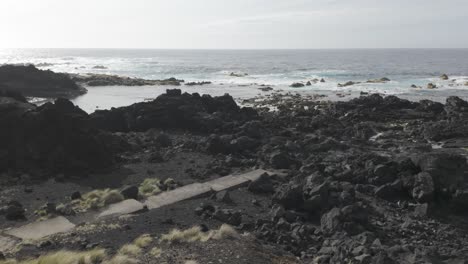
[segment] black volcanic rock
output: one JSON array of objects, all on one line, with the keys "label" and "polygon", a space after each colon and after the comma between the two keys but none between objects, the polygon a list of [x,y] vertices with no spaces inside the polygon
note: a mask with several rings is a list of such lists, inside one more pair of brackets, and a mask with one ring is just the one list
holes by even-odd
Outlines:
[{"label": "black volcanic rock", "polygon": [[0,143],[2,147],[0,153],[0,171],[11,170],[31,171],[33,176],[42,172],[71,172],[75,173],[106,168],[113,164],[113,153],[106,144],[109,140],[108,135],[93,128],[89,122],[89,117],[86,113],[66,99],[59,99],[52,103],[47,103],[39,107],[34,105],[18,101],[10,97],[0,97]]},{"label": "black volcanic rock", "polygon": [[26,96],[31,97],[42,97],[53,98],[64,97],[68,98],[77,96],[86,93],[86,89],[79,86],[66,74],[60,73],[55,73],[49,70],[41,70],[32,65],[25,66],[19,65],[4,65],[0,67],[0,89],[6,89],[21,93]]},{"label": "black volcanic rock", "polygon": [[209,132],[220,131],[234,123],[243,123],[247,120],[254,118],[257,112],[239,108],[231,96],[227,95],[216,97],[212,97],[208,95],[201,96],[197,93],[191,94],[186,93],[182,94],[180,90],[176,89],[172,90],[168,90],[166,94],[162,94],[153,101],[149,102],[138,103],[127,107],[123,107],[109,110],[103,110],[97,111],[91,115],[93,123],[99,128],[110,131],[145,131],[152,128],[173,129],[183,129],[202,132]]}]

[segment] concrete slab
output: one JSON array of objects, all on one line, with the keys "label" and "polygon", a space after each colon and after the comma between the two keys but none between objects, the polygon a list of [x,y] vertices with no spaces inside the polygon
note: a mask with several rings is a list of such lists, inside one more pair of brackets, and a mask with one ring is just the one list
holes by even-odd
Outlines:
[{"label": "concrete slab", "polygon": [[238,188],[242,186],[247,185],[250,181],[250,180],[246,178],[239,175],[235,176],[232,175],[223,177],[204,183],[205,185],[210,186],[213,190],[213,191],[217,192],[225,190]]},{"label": "concrete slab", "polygon": [[144,209],[144,204],[133,199],[129,199],[118,203],[110,205],[106,210],[100,213],[98,217],[102,217],[114,215],[121,215],[134,213],[143,209]]},{"label": "concrete slab", "polygon": [[10,237],[0,235],[0,252],[6,253],[7,252],[13,249],[18,243],[20,242]]},{"label": "concrete slab", "polygon": [[31,239],[33,240],[38,239],[55,234],[60,233],[66,232],[74,228],[75,225],[65,218],[61,216],[58,217],[39,222],[30,223],[30,224],[17,228],[6,231],[5,233],[12,236],[23,239],[23,240],[27,239]]},{"label": "concrete slab", "polygon": [[239,176],[243,177],[251,181],[253,181],[257,179],[263,174],[265,173],[272,174],[271,172],[261,169],[258,169],[256,170],[242,174],[238,175]]},{"label": "concrete slab", "polygon": [[199,197],[208,194],[212,191],[211,187],[205,184],[197,183],[184,186],[171,191],[164,192],[158,195],[149,197],[145,203],[149,209],[155,209],[167,205],[182,201]]}]

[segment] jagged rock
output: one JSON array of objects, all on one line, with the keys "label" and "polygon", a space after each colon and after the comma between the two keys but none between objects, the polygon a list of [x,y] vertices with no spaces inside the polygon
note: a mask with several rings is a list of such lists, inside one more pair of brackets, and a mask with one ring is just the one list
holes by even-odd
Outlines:
[{"label": "jagged rock", "polygon": [[285,184],[278,189],[273,197],[273,200],[284,206],[284,207],[288,209],[291,208],[298,208],[302,207],[303,202],[302,187],[300,184]]},{"label": "jagged rock", "polygon": [[443,80],[447,80],[450,78],[445,74],[443,74],[439,77]]},{"label": "jagged rock", "polygon": [[154,152],[152,152],[149,157],[148,160],[150,162],[155,163],[159,163],[164,162],[165,159],[164,158],[162,154],[158,151]]},{"label": "jagged rock", "polygon": [[419,204],[415,206],[414,210],[414,214],[415,216],[423,218],[423,217],[427,217],[429,213],[429,205],[426,203],[422,204]]},{"label": "jagged rock", "polygon": [[60,214],[58,215],[68,216],[72,216],[76,214],[76,213],[70,204],[65,204],[67,205],[61,204],[55,208],[55,213]]},{"label": "jagged rock", "polygon": [[336,231],[340,229],[342,224],[341,220],[342,216],[341,211],[339,208],[334,208],[322,216],[321,221],[321,229],[323,233],[328,234],[334,233]]},{"label": "jagged rock", "polygon": [[74,81],[80,84],[93,87],[102,86],[134,86],[157,85],[167,85],[178,86],[185,81],[183,80],[179,80],[173,77],[168,79],[162,80],[148,80],[137,78],[132,78],[123,76],[103,74],[93,74],[90,73],[86,74],[69,74],[70,78]]},{"label": "jagged rock", "polygon": [[224,190],[217,193],[215,195],[216,200],[221,202],[226,203],[228,204],[233,202],[231,197],[230,196],[228,191]]},{"label": "jagged rock", "polygon": [[22,205],[22,204],[16,201],[10,201],[7,205],[5,212],[5,216],[7,220],[15,221],[19,220],[23,220],[26,219],[25,214],[25,210]]},{"label": "jagged rock", "polygon": [[391,80],[385,77],[382,78],[378,79],[368,80],[367,83],[384,83],[389,81]]},{"label": "jagged rock", "polygon": [[429,173],[425,172],[422,172],[415,176],[415,180],[414,187],[412,191],[412,195],[414,199],[415,199],[419,202],[428,202],[432,201],[434,193],[434,183],[432,177]]},{"label": "jagged rock", "polygon": [[347,82],[343,84],[339,83],[338,86],[339,87],[344,87],[351,86],[357,84],[359,84],[359,82],[347,81],[349,82]]},{"label": "jagged rock", "polygon": [[297,164],[296,162],[287,152],[278,150],[271,154],[270,157],[269,161],[273,168],[278,169],[288,169],[292,166]]},{"label": "jagged rock", "polygon": [[214,218],[224,223],[225,223],[236,226],[240,225],[242,222],[242,216],[241,212],[230,209],[217,209],[213,214],[213,218]]},{"label": "jagged rock", "polygon": [[306,211],[312,213],[317,213],[321,210],[327,207],[330,186],[329,182],[325,182],[321,184],[317,185],[311,182],[310,176],[308,179],[303,191],[304,201],[303,206]]},{"label": "jagged rock", "polygon": [[374,177],[371,181],[371,183],[376,185],[380,185],[392,182],[396,179],[397,175],[397,169],[395,165],[393,164],[380,164],[375,167],[373,172],[374,176]]},{"label": "jagged rock", "polygon": [[274,90],[272,87],[262,87],[258,88],[258,89],[264,92],[266,92]]},{"label": "jagged rock", "polygon": [[298,88],[306,86],[302,83],[294,83],[290,85],[290,87],[297,88]]},{"label": "jagged rock", "polygon": [[427,154],[420,157],[417,162],[422,171],[428,173],[432,178],[434,183],[434,187],[436,191],[445,189],[454,190],[463,183],[464,179],[464,173],[468,167],[466,158],[460,155],[447,153],[430,153],[432,154]]},{"label": "jagged rock", "polygon": [[274,187],[270,176],[266,173],[264,173],[258,178],[251,182],[248,187],[248,190],[255,193],[270,193],[274,192]]},{"label": "jagged rock", "polygon": [[190,86],[196,86],[199,85],[197,86],[205,85],[213,83],[209,81],[202,81],[200,82],[189,82],[185,83],[185,85]]},{"label": "jagged rock", "polygon": [[120,192],[125,199],[133,199],[137,200],[138,198],[139,190],[137,186],[128,186],[124,188]]},{"label": "jagged rock", "polygon": [[172,146],[172,141],[169,135],[168,135],[164,133],[160,133],[155,139],[155,143],[161,147],[168,147]]},{"label": "jagged rock", "polygon": [[70,196],[71,200],[77,200],[82,198],[80,197],[82,197],[80,192],[78,191],[73,192]]},{"label": "jagged rock", "polygon": [[428,83],[427,85],[427,89],[435,89],[438,87],[436,85],[432,83]]},{"label": "jagged rock", "polygon": [[227,123],[241,121],[248,119],[251,121],[256,112],[245,108],[240,109],[231,96],[227,95],[216,97],[212,97],[208,95],[201,96],[197,94],[180,94],[180,90],[168,90],[166,94],[162,94],[153,101],[149,102],[138,103],[131,106],[108,110],[101,110],[94,112],[91,116],[94,125],[104,130],[125,132],[130,131],[146,131],[152,128],[173,129],[181,129],[205,132],[213,132],[222,130],[225,125],[228,131]]},{"label": "jagged rock", "polygon": [[102,65],[95,65],[97,66],[93,66],[92,69],[106,69],[108,68]]},{"label": "jagged rock", "polygon": [[54,173],[62,172],[77,173],[88,171],[95,171],[111,167],[114,163],[113,154],[115,150],[113,144],[113,136],[102,132],[92,127],[89,122],[89,116],[83,111],[65,99],[57,99],[54,104],[48,103],[38,107],[28,104],[19,102],[11,98],[0,97],[0,124],[10,124],[0,130],[0,144],[3,150],[0,161],[0,171],[7,169],[21,169],[22,171],[33,172],[32,176],[37,176],[37,170],[43,170]]}]

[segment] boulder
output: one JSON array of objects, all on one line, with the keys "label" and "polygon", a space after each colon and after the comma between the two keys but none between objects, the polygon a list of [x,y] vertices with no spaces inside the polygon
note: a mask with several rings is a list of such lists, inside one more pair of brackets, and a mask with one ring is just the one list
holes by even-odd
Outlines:
[{"label": "boulder", "polygon": [[390,81],[390,79],[385,77],[378,79],[376,79],[368,80],[367,83],[384,83]]},{"label": "boulder", "polygon": [[248,187],[248,190],[255,193],[270,193],[274,192],[274,187],[270,176],[266,173],[264,173],[259,177],[251,182]]},{"label": "boulder", "polygon": [[342,217],[341,210],[338,208],[333,208],[333,209],[323,215],[320,222],[321,224],[321,228],[322,232],[326,234],[330,234],[335,232],[341,229],[342,221],[341,222]]},{"label": "boulder", "polygon": [[290,87],[297,88],[298,88],[306,86],[302,83],[294,83],[290,85]]},{"label": "boulder", "polygon": [[299,164],[290,156],[290,155],[287,151],[277,150],[270,154],[269,161],[273,168],[278,169],[287,169],[291,168],[291,166]]},{"label": "boulder", "polygon": [[225,190],[223,191],[221,191],[215,194],[215,197],[217,201],[229,204],[233,202],[230,196],[229,191]]},{"label": "boulder", "polygon": [[287,209],[301,208],[303,204],[302,185],[298,184],[290,183],[277,188],[277,190],[273,197],[273,201],[274,201],[282,205]]},{"label": "boulder", "polygon": [[133,199],[137,200],[138,199],[139,189],[137,186],[127,186],[122,189],[120,193],[126,199]]},{"label": "boulder", "polygon": [[359,84],[359,82],[347,81],[349,82],[347,82],[343,84],[339,83],[338,86],[339,87],[344,87],[351,86],[357,84]]},{"label": "boulder", "polygon": [[[468,167],[466,158],[464,156],[450,153],[441,152],[439,153],[432,153],[424,155],[418,158],[417,164],[421,169],[421,171],[425,172],[432,177],[433,182],[435,191],[441,191],[445,189],[451,190],[455,190],[464,183],[465,179],[465,174],[464,174]],[[425,180],[428,177],[424,177]],[[427,186],[430,186],[429,182]]]},{"label": "boulder", "polygon": [[443,73],[440,77],[440,79],[444,80],[448,80],[449,79],[448,75],[444,74]]},{"label": "boulder", "polygon": [[428,83],[427,85],[427,89],[435,89],[438,87],[436,85],[432,83]]}]

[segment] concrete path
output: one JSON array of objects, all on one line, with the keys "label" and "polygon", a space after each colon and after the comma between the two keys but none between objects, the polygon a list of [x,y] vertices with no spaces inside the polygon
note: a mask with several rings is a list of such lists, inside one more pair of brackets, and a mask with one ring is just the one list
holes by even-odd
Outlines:
[{"label": "concrete path", "polygon": [[129,199],[118,203],[110,205],[107,209],[99,214],[98,218],[115,215],[131,214],[142,210],[146,207],[145,206],[144,204],[133,199]]},{"label": "concrete path", "polygon": [[35,222],[21,227],[9,230],[4,233],[24,240],[29,239],[39,239],[51,235],[65,232],[69,231],[76,226],[64,217],[60,216],[58,217],[39,222]]},{"label": "concrete path", "polygon": [[207,194],[213,191],[212,190],[209,185],[198,183],[188,185],[184,186],[171,191],[164,192],[158,195],[149,197],[145,203],[150,210],[153,209],[168,205],[185,200],[190,199],[196,198]]},{"label": "concrete path", "polygon": [[[200,197],[211,193],[225,190],[238,188],[247,185],[252,181],[258,179],[262,174],[270,172],[259,169],[247,173],[236,175],[231,175],[223,177],[203,183],[194,183],[150,197],[143,203],[132,199],[126,200],[116,204],[111,205],[97,215],[97,219],[109,216],[117,216],[134,213],[143,210],[146,206],[149,210],[158,208],[186,200]],[[21,227],[5,231],[5,234],[25,240],[29,239],[33,240],[43,238],[55,234],[70,231],[76,226],[64,217],[60,216],[55,218],[39,222],[31,223]],[[15,246],[17,242],[12,239],[5,236],[0,236],[0,251],[4,251],[7,249]]]}]

